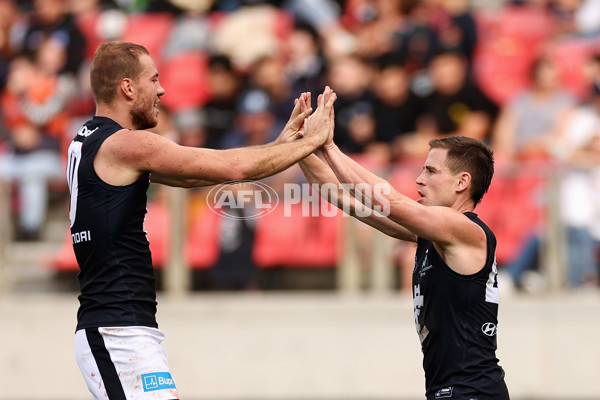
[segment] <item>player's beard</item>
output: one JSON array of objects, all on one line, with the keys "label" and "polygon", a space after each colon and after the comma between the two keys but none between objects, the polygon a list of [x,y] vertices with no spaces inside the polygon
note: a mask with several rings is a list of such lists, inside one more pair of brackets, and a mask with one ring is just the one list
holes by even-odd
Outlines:
[{"label": "player's beard", "polygon": [[157,125],[158,122],[156,114],[155,114],[154,101],[145,101],[144,99],[140,99],[135,102],[130,113],[132,118],[133,126],[137,129],[141,130],[153,128]]}]

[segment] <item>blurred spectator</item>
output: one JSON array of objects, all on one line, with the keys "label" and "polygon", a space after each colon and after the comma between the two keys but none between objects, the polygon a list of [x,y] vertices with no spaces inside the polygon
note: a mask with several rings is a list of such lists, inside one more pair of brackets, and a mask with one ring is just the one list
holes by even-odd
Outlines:
[{"label": "blurred spectator", "polygon": [[501,277],[499,280],[507,287],[515,287],[530,293],[536,293],[546,288],[547,283],[540,270],[541,264],[541,236],[536,234],[529,237],[523,244],[517,256],[508,263],[503,266],[500,271]]},{"label": "blurred spectator", "polygon": [[207,104],[205,104],[202,110],[202,118],[207,137],[205,146],[211,148],[218,148],[223,137],[226,133],[232,130],[235,119],[235,114],[239,96],[243,88],[243,83],[241,77],[236,73],[230,60],[227,56],[217,55],[213,55],[209,61],[208,66],[208,79],[211,97]]},{"label": "blurred spectator", "polygon": [[283,128],[285,124],[280,124],[277,119],[271,108],[271,103],[268,94],[261,90],[255,89],[250,89],[243,94],[240,99],[237,106],[237,114],[234,127],[232,131],[226,133],[221,142],[220,148],[232,148],[246,146],[265,144],[276,139]]},{"label": "blurred spectator", "polygon": [[284,17],[276,8],[266,5],[261,5],[250,7],[242,7],[223,16],[222,20],[215,26],[212,36],[213,51],[228,56],[237,70],[245,72],[256,62],[264,57],[276,55],[279,51],[280,41],[274,28],[276,19]]},{"label": "blurred spectator", "polygon": [[49,76],[45,76],[39,67],[22,57],[14,60],[11,64],[6,88],[2,94],[3,121],[9,133],[9,153],[0,156],[0,171],[4,180],[16,183],[18,204],[18,217],[16,235],[17,240],[38,240],[46,217],[48,192],[47,181],[61,177],[63,173],[60,151],[60,143],[58,138],[49,134],[50,124],[43,124],[51,121],[48,117],[57,113],[64,104],[59,97],[54,101],[48,85],[57,84]]},{"label": "blurred spectator", "polygon": [[471,65],[475,48],[477,44],[477,29],[475,21],[467,0],[442,0],[441,3],[442,12],[439,19],[434,23],[438,38],[438,42],[439,50],[458,52],[462,54],[470,65]]},{"label": "blurred spectator", "polygon": [[396,41],[398,37],[411,28],[406,16],[408,9],[405,4],[411,5],[413,1],[390,0],[392,1],[375,1],[364,5],[365,11],[361,12],[360,26],[354,32],[356,39],[356,48],[354,52],[364,58],[374,59],[394,50],[396,45]]},{"label": "blurred spectator", "polygon": [[[560,211],[561,223],[565,229],[565,251],[564,259],[567,269],[567,287],[574,288],[588,286],[596,287],[598,283],[598,261],[597,254],[600,239],[600,87],[595,85],[593,98],[589,103],[575,108],[566,117],[565,127],[556,138],[556,155],[565,169],[560,173]],[[510,282],[527,291],[535,291],[544,288],[546,284],[540,272],[541,262],[542,234],[537,233],[527,239],[517,257],[502,268]]]},{"label": "blurred spectator", "polygon": [[167,59],[175,55],[180,52],[193,51],[207,51],[210,46],[210,21],[206,12],[206,8],[211,6],[209,1],[189,1],[173,0],[172,2],[180,6],[184,12],[178,16],[169,38],[163,51],[163,58]]},{"label": "blurred spectator", "polygon": [[497,113],[497,105],[490,100],[470,77],[466,60],[460,53],[450,52],[442,52],[433,59],[429,67],[429,73],[433,88],[433,92],[424,98],[423,113],[418,120],[416,134],[408,135],[401,141],[401,153],[409,157],[421,157],[427,153],[429,140],[440,136],[460,135],[487,141]]},{"label": "blurred spectator", "polygon": [[432,27],[432,6],[425,0],[407,0],[404,6],[407,14],[406,22],[400,31],[397,33],[393,50],[401,59],[408,73],[412,75],[427,68],[436,53],[438,46],[438,39],[436,33]]},{"label": "blurred spectator", "polygon": [[[375,72],[372,64],[355,55],[339,56],[330,61],[327,77],[330,86],[336,91],[338,98],[334,105],[335,111],[335,136],[337,145],[345,152],[353,152],[358,151],[366,145],[365,139],[360,139],[361,144],[356,141],[356,134],[353,138],[350,129],[350,124],[355,116],[360,114],[365,115],[365,111],[373,112],[374,96],[370,91],[371,83]],[[375,139],[375,135],[373,131],[368,141]]]},{"label": "blurred spectator", "polygon": [[323,41],[323,50],[327,57],[334,57],[343,54],[347,54],[355,50],[355,37],[348,32],[341,23],[340,18],[343,11],[340,2],[331,0],[285,0],[282,8],[288,12],[297,20],[310,25],[316,29]]},{"label": "blurred spectator", "polygon": [[66,72],[76,75],[85,57],[86,43],[84,36],[77,26],[75,18],[69,11],[69,1],[65,0],[34,0],[28,28],[23,41],[23,50],[27,55],[32,56],[37,52],[40,47],[46,40],[51,38],[61,43],[66,50],[66,61],[59,72],[62,73]]},{"label": "blurred spectator", "polygon": [[593,96],[590,102],[576,108],[567,119],[563,133],[559,139],[558,154],[560,158],[564,162],[567,169],[561,177],[561,211],[562,221],[566,229],[567,247],[568,281],[569,286],[576,287],[583,285],[590,285],[597,286],[598,282],[597,256],[598,246],[600,242],[600,81],[593,86]]},{"label": "blurred spectator", "polygon": [[259,89],[265,92],[269,97],[271,111],[273,112],[277,120],[285,124],[293,107],[294,99],[299,97],[300,93],[294,94],[292,91],[292,83],[285,73],[285,62],[283,58],[279,56],[267,56],[257,61],[250,70],[249,75],[249,86]]},{"label": "blurred spectator", "polygon": [[366,101],[362,101],[351,104],[345,111],[344,118],[346,123],[347,139],[345,146],[346,151],[350,153],[365,153],[371,145],[377,141],[375,111],[373,104]]},{"label": "blurred spectator", "polygon": [[597,48],[595,52],[590,55],[585,61],[583,67],[583,79],[587,82],[589,87],[593,87],[600,82],[600,39],[597,44]]},{"label": "blurred spectator", "polygon": [[324,86],[324,77],[326,65],[326,61],[322,52],[320,36],[316,30],[310,25],[297,22],[289,38],[285,43],[286,47],[285,52],[287,61],[285,67],[285,73],[292,86],[293,97],[297,98],[302,92],[321,93]]},{"label": "blurred spectator", "polygon": [[531,76],[532,82],[530,88],[519,95],[503,107],[501,114],[497,122],[493,136],[493,144],[497,157],[510,160],[545,160],[551,158],[555,145],[568,113],[575,104],[575,100],[561,87],[558,67],[549,57],[541,56],[532,67]]},{"label": "blurred spectator", "polygon": [[22,38],[26,26],[25,23],[24,15],[19,8],[15,0],[0,0],[0,91],[4,89],[8,73],[9,65],[10,61],[17,55],[20,50]]},{"label": "blurred spectator", "polygon": [[555,17],[555,30],[557,35],[573,35],[586,36],[597,35],[600,31],[600,2],[597,0],[554,0],[550,2],[550,8]]},{"label": "blurred spectator", "polygon": [[[382,142],[392,144],[402,136],[415,131],[417,118],[421,111],[422,106],[421,101],[412,91],[410,87],[410,77],[400,61],[392,55],[388,55],[379,59],[379,69],[376,74],[372,86],[375,97],[374,109],[376,124],[376,135],[378,140]],[[394,159],[402,155],[396,153]]]},{"label": "blurred spectator", "polygon": [[207,147],[207,135],[203,118],[203,114],[199,111],[201,110],[191,109],[176,112],[173,116],[173,124],[177,134],[177,142],[183,146],[196,147]]},{"label": "blurred spectator", "polygon": [[247,217],[249,212],[246,208],[230,208],[226,211],[230,217],[221,219],[218,233],[219,237],[219,256],[215,264],[210,270],[211,285],[214,290],[248,290],[256,287],[257,269],[252,256],[255,234],[255,220]]}]

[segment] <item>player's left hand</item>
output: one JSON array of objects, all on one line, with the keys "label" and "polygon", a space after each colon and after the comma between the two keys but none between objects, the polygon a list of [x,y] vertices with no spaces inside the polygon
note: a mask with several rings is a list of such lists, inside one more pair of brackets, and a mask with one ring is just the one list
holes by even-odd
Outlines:
[{"label": "player's left hand", "polygon": [[276,144],[292,142],[297,139],[301,138],[304,134],[303,125],[305,119],[309,117],[312,112],[312,108],[310,106],[310,93],[304,91],[294,102],[294,106],[290,118],[279,136],[275,141]]}]

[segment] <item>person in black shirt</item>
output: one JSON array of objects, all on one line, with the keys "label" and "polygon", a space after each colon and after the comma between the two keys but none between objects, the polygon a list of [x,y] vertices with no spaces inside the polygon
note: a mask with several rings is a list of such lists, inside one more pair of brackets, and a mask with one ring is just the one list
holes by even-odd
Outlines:
[{"label": "person in black shirt", "polygon": [[[415,324],[422,346],[427,399],[478,400],[506,400],[510,398],[504,379],[504,373],[496,357],[499,295],[498,278],[495,257],[496,240],[494,234],[473,212],[490,185],[494,170],[493,152],[479,140],[458,136],[431,140],[429,153],[422,172],[416,181],[420,198],[415,201],[397,192],[388,182],[367,170],[342,153],[333,142],[333,131],[330,137],[322,149],[326,164],[313,154],[299,163],[310,184],[340,183],[350,188],[351,199],[342,187],[336,192],[330,192],[328,200],[357,218],[388,235],[403,240],[417,243],[417,253],[413,275],[413,289]],[[356,188],[362,184],[360,196],[351,188]]]},{"label": "person in black shirt", "polygon": [[491,130],[498,112],[498,107],[479,87],[476,81],[471,78],[466,60],[464,56],[454,51],[444,51],[437,54],[428,67],[432,91],[421,99],[422,104],[415,134],[406,136],[402,143],[402,150],[404,154],[413,157],[426,156],[428,149],[428,142],[432,139],[456,135],[470,137],[487,143],[491,138]]},{"label": "person in black shirt", "polygon": [[[230,181],[259,179],[280,172],[311,153],[324,143],[331,128],[335,96],[327,86],[324,92],[327,102],[321,100],[314,113],[297,102],[288,123],[274,142],[253,147],[219,150],[181,146],[164,137],[146,130],[157,125],[159,111],[158,104],[165,93],[158,80],[158,72],[150,55],[143,46],[124,42],[112,42],[100,45],[96,51],[90,73],[91,86],[96,103],[96,115],[83,125],[69,147],[67,171],[67,179],[71,195],[69,217],[74,250],[80,268],[79,279],[81,291],[76,330],[76,359],[89,389],[95,399],[178,399],[177,389],[169,370],[166,353],[160,343],[165,338],[156,321],[156,296],[151,255],[143,224],[146,211],[146,192],[151,181],[172,186],[188,187],[205,186]],[[293,142],[284,139],[300,135],[304,137]]]}]

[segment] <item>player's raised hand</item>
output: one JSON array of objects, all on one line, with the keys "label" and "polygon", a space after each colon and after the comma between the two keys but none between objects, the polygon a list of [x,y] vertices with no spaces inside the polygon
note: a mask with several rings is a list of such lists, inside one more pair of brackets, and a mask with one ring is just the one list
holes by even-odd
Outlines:
[{"label": "player's raised hand", "polygon": [[[275,144],[291,142],[303,136],[304,134],[303,127],[305,119],[309,117],[312,111],[310,104],[310,93],[304,92],[294,102],[294,107],[289,119],[281,133],[275,141]],[[308,96],[309,102],[307,105],[306,103],[306,96]]]},{"label": "player's raised hand", "polygon": [[[324,147],[329,147],[333,146],[334,131],[335,123],[335,116],[334,109],[332,106],[331,111],[330,120],[330,124],[329,126],[330,128],[328,137],[326,141],[323,146]],[[328,94],[324,95],[323,100],[328,103],[330,97],[333,92],[333,91]]]},{"label": "player's raised hand", "polygon": [[330,135],[331,127],[333,123],[332,119],[334,115],[333,112],[333,105],[338,96],[336,95],[328,85],[322,94],[319,95],[317,103],[317,108],[311,116],[305,120],[304,127],[304,134],[308,137],[314,137],[318,139],[320,146],[326,143]]}]

